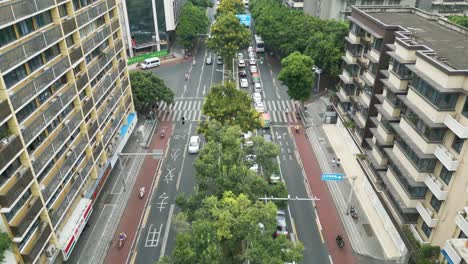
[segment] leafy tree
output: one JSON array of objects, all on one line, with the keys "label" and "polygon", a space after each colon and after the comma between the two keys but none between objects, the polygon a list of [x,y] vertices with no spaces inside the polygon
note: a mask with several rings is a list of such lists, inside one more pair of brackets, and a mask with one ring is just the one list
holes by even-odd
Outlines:
[{"label": "leafy tree", "polygon": [[185,48],[191,48],[193,44],[193,40],[197,37],[197,34],[204,34],[208,32],[209,20],[204,9],[198,6],[193,5],[191,2],[186,2],[182,8],[180,19],[178,26],[176,31],[179,42],[182,43]]},{"label": "leafy tree", "polygon": [[147,114],[155,103],[162,101],[166,102],[168,104],[172,104],[174,101],[174,94],[172,90],[166,86],[163,80],[157,77],[154,73],[150,72],[137,71],[137,72],[130,72],[130,78],[135,106],[138,113],[143,114]]},{"label": "leafy tree", "polygon": [[[250,33],[248,29],[241,25],[239,19],[235,17],[234,13],[227,13],[227,14],[220,16],[212,26],[211,29],[211,38],[207,39],[206,43],[209,48],[215,51],[219,54],[224,58],[226,62],[231,61],[234,57],[236,52],[241,49],[245,48],[249,45],[250,41]],[[227,65],[231,65],[228,62]]]},{"label": "leafy tree", "polygon": [[220,16],[222,16],[231,13],[235,15],[235,14],[244,13],[244,6],[242,1],[240,0],[223,0],[218,7],[218,9],[216,11],[217,17]]},{"label": "leafy tree", "polygon": [[282,68],[279,74],[278,79],[284,84],[288,87],[287,93],[292,99],[300,101],[303,103],[304,100],[308,99],[311,93],[311,87],[314,82],[314,74],[312,71],[313,62],[311,58],[298,52],[293,52],[287,57],[282,60]]},{"label": "leafy tree", "polygon": [[5,258],[5,253],[6,251],[11,249],[12,241],[9,237],[7,233],[3,232],[1,232],[0,235],[0,262],[3,262]]},{"label": "leafy tree", "polygon": [[196,6],[204,8],[211,7],[213,7],[213,3],[209,0],[190,0],[191,3]]},{"label": "leafy tree", "polygon": [[[246,93],[235,88],[234,84],[230,83],[223,85],[214,85],[207,97],[202,109],[203,114],[207,116],[211,120],[215,120],[219,122],[224,126],[231,126],[236,125],[240,126],[241,130],[245,132],[254,130],[255,128],[259,127],[259,121],[258,119],[259,115],[252,107],[250,98]],[[206,128],[200,127],[201,131],[202,131]]]},{"label": "leafy tree", "polygon": [[463,16],[455,15],[453,16],[449,16],[448,19],[452,22],[456,24],[458,24],[464,27],[467,27],[468,29],[468,16]]},{"label": "leafy tree", "polygon": [[[173,256],[159,263],[215,263],[242,264],[248,260],[252,263],[267,263],[282,264],[286,262],[301,261],[303,247],[301,243],[294,244],[283,236],[273,240],[272,235],[276,228],[276,207],[273,203],[251,202],[245,194],[236,195],[231,192],[225,192],[220,199],[213,196],[204,199],[200,207],[196,212],[196,220],[192,222],[192,227],[189,232],[178,234]],[[263,232],[259,227],[258,223],[262,223],[264,227]]]}]

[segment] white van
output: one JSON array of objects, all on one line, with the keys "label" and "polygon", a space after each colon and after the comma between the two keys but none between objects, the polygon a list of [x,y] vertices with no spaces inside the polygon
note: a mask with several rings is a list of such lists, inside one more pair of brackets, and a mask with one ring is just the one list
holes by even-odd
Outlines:
[{"label": "white van", "polygon": [[140,62],[140,68],[143,69],[147,69],[155,67],[160,66],[160,59],[158,57],[154,57],[154,58],[145,59],[141,64]]}]

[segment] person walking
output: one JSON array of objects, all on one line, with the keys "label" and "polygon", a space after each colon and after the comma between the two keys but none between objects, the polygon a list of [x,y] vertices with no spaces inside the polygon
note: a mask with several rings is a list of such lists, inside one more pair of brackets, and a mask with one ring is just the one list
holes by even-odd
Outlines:
[{"label": "person walking", "polygon": [[336,166],[339,167],[340,167],[341,162],[339,157],[336,162]]},{"label": "person walking", "polygon": [[336,160],[334,156],[331,161],[332,165],[332,167],[335,167],[336,163]]}]

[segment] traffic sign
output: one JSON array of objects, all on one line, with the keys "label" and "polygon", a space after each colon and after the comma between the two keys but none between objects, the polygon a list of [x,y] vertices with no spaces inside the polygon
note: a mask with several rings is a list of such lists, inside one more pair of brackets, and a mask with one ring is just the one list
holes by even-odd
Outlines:
[{"label": "traffic sign", "polygon": [[323,173],[321,177],[321,180],[324,181],[340,181],[344,179],[345,178],[344,174],[336,173]]}]

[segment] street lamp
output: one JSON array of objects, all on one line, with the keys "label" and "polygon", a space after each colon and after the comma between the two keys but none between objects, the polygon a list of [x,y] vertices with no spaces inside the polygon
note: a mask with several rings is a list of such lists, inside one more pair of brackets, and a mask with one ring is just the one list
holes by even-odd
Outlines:
[{"label": "street lamp", "polygon": [[[318,83],[317,92],[319,91],[320,87],[320,76],[323,70],[319,68],[315,65],[314,66],[313,64],[312,69],[317,75],[318,73]],[[315,92],[315,89],[314,90]]]}]

